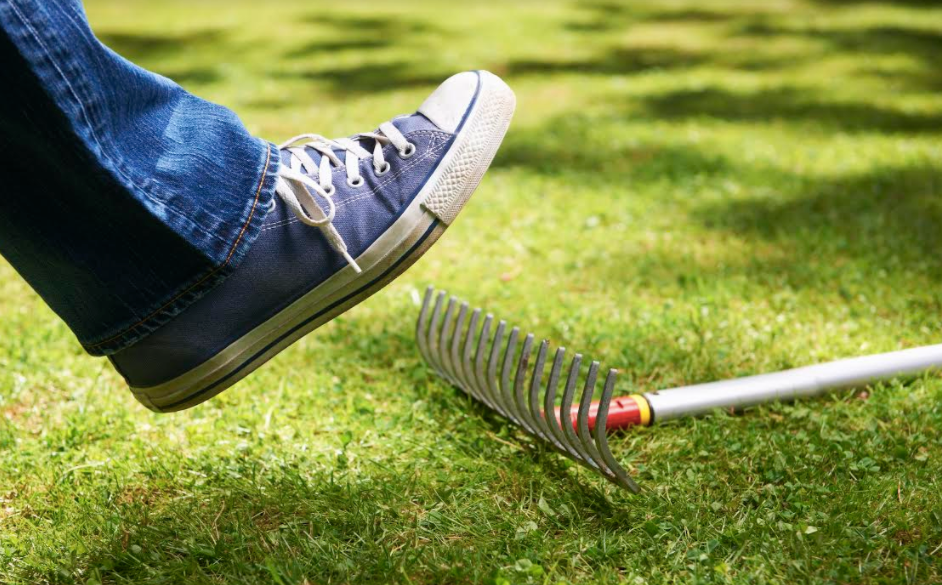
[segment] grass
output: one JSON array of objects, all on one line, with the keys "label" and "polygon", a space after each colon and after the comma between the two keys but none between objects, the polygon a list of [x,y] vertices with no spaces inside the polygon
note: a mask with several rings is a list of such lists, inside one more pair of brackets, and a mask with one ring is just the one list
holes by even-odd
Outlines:
[{"label": "grass", "polygon": [[384,292],[295,345],[257,373],[209,403],[181,414],[157,416],[138,406],[105,361],[86,357],[70,333],[5,263],[0,273],[0,582],[47,583],[713,583],[937,583],[942,581],[942,378],[930,376],[732,416],[722,413],[614,435],[612,448],[646,490],[632,497],[546,450],[438,379],[424,367],[411,340],[417,290],[432,282],[623,371],[623,392],[751,374],[847,356],[939,342],[942,325],[942,11],[931,2],[556,2],[302,2],[89,0],[86,9],[100,37],[124,55],[239,113],[253,132],[276,141],[305,130],[342,137],[412,109],[442,78],[455,71],[483,67],[504,75],[518,94],[518,115],[494,166],[462,218],[417,266]]}]

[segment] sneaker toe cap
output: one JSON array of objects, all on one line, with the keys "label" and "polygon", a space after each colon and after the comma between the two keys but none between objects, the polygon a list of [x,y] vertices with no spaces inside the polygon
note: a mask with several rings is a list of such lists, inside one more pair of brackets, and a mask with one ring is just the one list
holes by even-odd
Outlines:
[{"label": "sneaker toe cap", "polygon": [[480,75],[476,72],[470,71],[457,74],[447,79],[423,102],[418,111],[442,130],[451,133],[455,132],[474,98],[480,82]]}]

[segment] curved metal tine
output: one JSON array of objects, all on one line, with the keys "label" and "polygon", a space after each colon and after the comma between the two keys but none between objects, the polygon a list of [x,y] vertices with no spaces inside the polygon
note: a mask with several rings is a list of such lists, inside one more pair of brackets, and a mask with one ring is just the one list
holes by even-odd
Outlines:
[{"label": "curved metal tine", "polygon": [[599,404],[594,431],[597,447],[606,464],[618,479],[620,484],[635,493],[640,492],[640,488],[630,477],[624,469],[615,459],[607,443],[606,431],[608,413],[617,377],[617,370],[611,368],[608,373]]},{"label": "curved metal tine", "polygon": [[450,348],[448,352],[448,362],[450,367],[450,371],[458,386],[466,393],[475,398],[473,393],[463,378],[460,360],[460,344],[469,306],[467,302],[462,302],[458,311],[458,315],[453,328],[450,332]]},{"label": "curved metal tine", "polygon": [[540,401],[540,392],[548,349],[549,341],[543,340],[538,351],[535,365],[533,370],[529,392],[527,399],[529,421],[540,437],[547,441],[554,447],[565,452],[565,448],[555,440],[555,438],[548,429],[544,418],[541,412]]},{"label": "curved metal tine", "polygon": [[571,414],[573,400],[575,395],[582,358],[581,354],[576,354],[572,361],[561,401],[560,412],[561,427],[570,444],[579,454],[579,460],[594,469],[598,470],[598,466],[592,459],[590,455],[585,449],[576,433]]},{"label": "curved metal tine", "polygon": [[420,353],[425,362],[431,365],[431,361],[429,357],[427,340],[429,315],[431,306],[431,300],[435,291],[432,286],[428,286],[425,292],[419,316],[416,327],[416,338]]},{"label": "curved metal tine", "polygon": [[489,314],[485,317],[483,324],[475,351],[475,355],[472,375],[479,390],[487,399],[488,405],[502,416],[507,416],[500,405],[496,401],[492,392],[493,386],[489,381],[485,367],[485,357],[487,353],[487,344],[490,339],[490,330],[493,319],[493,315]]},{"label": "curved metal tine", "polygon": [[438,346],[434,349],[438,351],[438,356],[442,369],[445,373],[446,378],[453,384],[457,386],[459,385],[452,373],[453,369],[450,363],[448,348],[449,334],[452,330],[452,324],[455,306],[457,303],[457,298],[452,296],[449,300],[442,324]]},{"label": "curved metal tine", "polygon": [[504,356],[500,381],[500,391],[502,400],[508,411],[512,416],[512,420],[517,424],[523,427],[521,417],[516,407],[516,403],[513,396],[513,388],[510,382],[510,373],[513,367],[519,333],[519,327],[514,327],[511,331],[508,340],[508,344]]},{"label": "curved metal tine", "polygon": [[578,414],[578,434],[586,451],[604,477],[609,480],[621,485],[614,474],[607,466],[598,451],[592,439],[588,424],[588,417],[599,367],[599,362],[593,361],[590,367],[585,384]]},{"label": "curved metal tine", "polygon": [[441,322],[442,308],[446,295],[446,291],[440,291],[437,296],[428,332],[428,345],[427,349],[430,359],[430,364],[440,376],[450,381],[441,364],[441,357],[438,352],[439,342],[441,334],[441,330],[440,326]]},{"label": "curved metal tine", "polygon": [[534,334],[527,334],[523,343],[518,363],[514,381],[513,390],[510,400],[514,403],[521,424],[527,432],[537,437],[543,438],[531,422],[524,394],[524,388],[529,368],[529,359],[532,351],[532,347],[534,338]]},{"label": "curved metal tine", "polygon": [[566,352],[565,348],[559,348],[556,352],[544,395],[542,416],[539,417],[544,431],[553,438],[557,447],[572,457],[582,460],[581,454],[569,442],[567,437],[560,428],[558,419],[555,414],[556,392]]},{"label": "curved metal tine", "polygon": [[[483,326],[479,329],[478,325],[481,320],[481,309],[476,309],[472,314],[468,335],[465,341],[463,360],[464,373],[468,382],[475,390],[480,400],[492,410],[497,410],[488,392],[487,386],[478,374],[478,364],[477,355],[486,345],[490,329],[490,324],[485,317]],[[483,368],[483,360],[481,362]]]},{"label": "curved metal tine", "polygon": [[475,309],[472,313],[464,340],[461,348],[462,356],[460,364],[460,368],[463,379],[477,400],[490,408],[493,408],[479,386],[471,362],[471,357],[475,344],[475,336],[477,332],[481,311],[480,309]]},{"label": "curved metal tine", "polygon": [[[507,404],[503,390],[505,382],[502,377],[498,378],[497,368],[500,363],[503,337],[506,326],[506,322],[501,320],[497,327],[488,360],[487,365],[487,382],[496,405],[499,406],[501,413],[514,423],[519,424],[514,414]],[[515,334],[512,333],[504,357],[505,363],[508,355],[512,355],[515,350]]]}]

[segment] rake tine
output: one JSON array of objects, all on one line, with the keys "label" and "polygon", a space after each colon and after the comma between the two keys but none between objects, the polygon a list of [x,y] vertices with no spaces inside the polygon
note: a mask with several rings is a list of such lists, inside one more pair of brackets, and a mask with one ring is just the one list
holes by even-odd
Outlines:
[{"label": "rake tine", "polygon": [[487,313],[483,323],[476,348],[473,369],[473,376],[476,384],[480,390],[483,396],[487,397],[488,404],[501,415],[507,417],[491,392],[491,385],[488,380],[486,371],[486,367],[487,344],[490,339],[491,326],[493,322],[493,315]]},{"label": "rake tine", "polygon": [[539,394],[544,371],[549,341],[543,340],[540,345],[531,375],[529,391],[525,398],[522,393],[523,387],[518,390],[518,398],[525,400],[524,413],[536,436],[551,443],[552,447],[561,448],[553,442],[553,437],[546,432],[542,424],[542,414],[540,408]]},{"label": "rake tine", "polygon": [[583,446],[576,434],[571,416],[572,404],[575,395],[582,358],[581,354],[576,354],[572,361],[563,394],[560,409],[561,427],[568,440],[568,442],[579,453],[579,459],[592,468],[598,470],[598,467]]},{"label": "rake tine", "polygon": [[[503,383],[497,376],[497,369],[499,364],[501,347],[506,326],[506,322],[501,319],[496,330],[490,354],[487,361],[487,375],[486,380],[492,397],[502,413],[515,424],[519,424],[517,419],[513,412],[509,409],[504,399],[504,395],[502,391]],[[509,343],[508,344],[507,354],[513,353]]]},{"label": "rake tine", "polygon": [[606,433],[606,426],[609,408],[617,376],[617,370],[611,368],[608,373],[599,404],[595,426],[595,437],[598,450],[606,464],[618,479],[620,484],[637,494],[640,490],[639,486],[629,477],[627,473],[615,459],[611,452],[607,442]]},{"label": "rake tine", "polygon": [[595,390],[595,384],[599,371],[598,362],[592,362],[585,380],[585,384],[582,389],[582,397],[579,401],[579,412],[576,416],[576,424],[579,440],[589,459],[608,481],[612,479],[612,474],[598,453],[589,430],[589,413],[592,403],[592,396]]},{"label": "rake tine", "polygon": [[464,379],[475,397],[490,408],[494,409],[488,398],[483,392],[481,386],[477,383],[477,379],[471,361],[472,352],[475,346],[475,336],[477,333],[478,323],[480,319],[481,309],[476,309],[472,312],[462,349],[461,369]]},{"label": "rake tine", "polygon": [[513,394],[510,399],[514,401],[522,425],[526,431],[535,436],[540,437],[539,433],[531,422],[524,394],[524,388],[529,367],[529,359],[532,352],[532,347],[534,338],[533,334],[527,334],[522,347],[513,387]]},{"label": "rake tine", "polygon": [[453,329],[450,333],[450,349],[448,355],[448,360],[451,373],[462,389],[469,395],[474,396],[470,391],[466,382],[463,378],[461,364],[459,355],[460,349],[460,344],[469,306],[467,302],[462,302],[459,308],[457,317]]},{"label": "rake tine", "polygon": [[428,333],[428,343],[427,349],[431,358],[430,363],[439,375],[447,380],[451,381],[445,372],[440,360],[440,354],[436,349],[439,345],[439,341],[441,333],[440,324],[442,307],[447,293],[441,291],[437,296]]},{"label": "rake tine", "polygon": [[566,451],[563,445],[556,441],[554,435],[550,432],[542,412],[539,397],[549,343],[547,340],[543,340],[538,351],[536,363],[532,375],[528,400],[529,408],[530,421],[536,430],[539,437],[549,442],[553,447],[564,452]]},{"label": "rake tine", "polygon": [[450,354],[447,349],[448,343],[448,335],[452,328],[455,307],[458,300],[454,297],[450,297],[444,317],[439,340],[438,350],[440,362],[446,378],[453,384],[460,385],[457,379],[452,375],[453,369],[450,363]]},{"label": "rake tine", "polygon": [[429,310],[431,305],[431,301],[435,289],[431,286],[427,286],[422,303],[419,317],[416,328],[416,338],[420,353],[427,364],[432,362],[428,349],[427,337],[428,331]]},{"label": "rake tine", "polygon": [[513,399],[513,391],[510,385],[510,373],[513,366],[513,359],[515,356],[517,343],[519,335],[519,328],[515,327],[511,330],[508,340],[508,344],[505,352],[500,379],[500,394],[504,405],[512,416],[512,420],[518,425],[523,426],[519,412]]},{"label": "rake tine", "polygon": [[588,423],[588,418],[599,368],[598,362],[592,361],[585,383],[578,413],[578,434],[589,457],[606,478],[618,484],[615,474],[607,466],[598,451],[592,439]]},{"label": "rake tine", "polygon": [[571,445],[563,432],[560,428],[558,419],[555,415],[556,392],[566,352],[565,348],[559,348],[556,352],[547,385],[543,403],[543,414],[540,418],[545,431],[555,439],[555,444],[570,456],[581,461],[581,454]]},{"label": "rake tine", "polygon": [[[471,309],[468,303],[429,287],[425,292],[416,328],[419,351],[431,368],[449,382],[519,426],[531,436],[546,441],[556,450],[581,464],[599,471],[607,480],[637,492],[638,487],[614,458],[605,436],[617,373],[612,369],[608,374],[601,399],[596,405],[592,400],[599,369],[598,361],[592,363],[585,381],[577,413],[572,411],[579,379],[582,356],[577,354],[571,360],[559,408],[555,404],[566,359],[566,349],[556,350],[545,388],[543,382],[550,342],[543,339],[534,353],[534,334],[526,334],[521,342],[520,328],[512,327],[504,345],[507,323],[500,320],[495,328],[493,314],[484,316],[481,309]],[[595,410],[594,436],[588,420]],[[620,421],[613,414],[612,422],[617,425]]]}]

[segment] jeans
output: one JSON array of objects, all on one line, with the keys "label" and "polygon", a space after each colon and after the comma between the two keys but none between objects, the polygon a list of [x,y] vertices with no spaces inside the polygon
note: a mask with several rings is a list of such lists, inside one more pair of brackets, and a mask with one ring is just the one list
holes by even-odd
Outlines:
[{"label": "jeans", "polygon": [[274,193],[280,155],[273,145],[251,136],[231,111],[193,96],[168,79],[139,68],[102,45],[90,30],[80,0],[0,0],[0,252],[68,325],[89,354],[106,355],[128,347],[169,320],[232,273],[255,240]]}]

